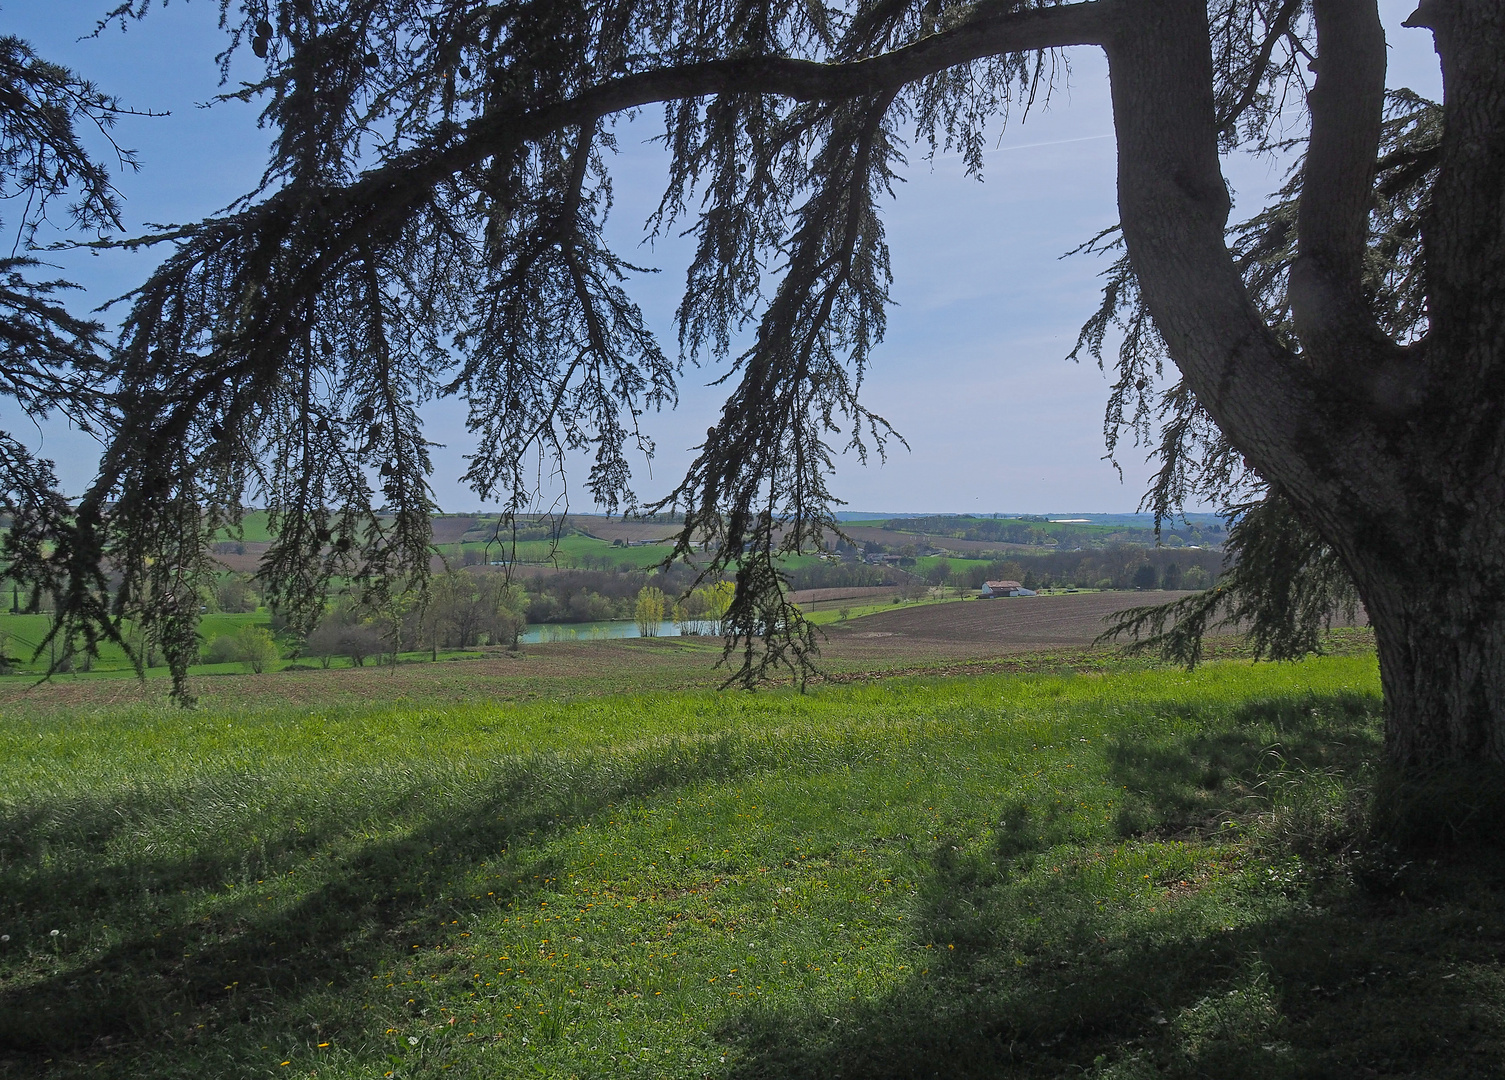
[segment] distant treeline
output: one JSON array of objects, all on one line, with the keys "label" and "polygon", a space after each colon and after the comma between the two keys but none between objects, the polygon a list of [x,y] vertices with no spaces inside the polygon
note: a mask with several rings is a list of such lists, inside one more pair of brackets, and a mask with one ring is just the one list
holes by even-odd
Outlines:
[{"label": "distant treeline", "polygon": [[921,560],[912,569],[847,562],[826,562],[785,572],[792,589],[892,586],[905,589],[917,582],[976,590],[987,580],[1016,580],[1031,588],[1075,587],[1080,588],[1125,589],[1143,588],[1200,589],[1210,586],[1222,570],[1223,553],[1217,550],[1180,548],[1150,548],[1115,544],[1104,548],[1076,551],[1055,549],[1038,553],[1022,552],[989,562],[959,559]]},{"label": "distant treeline", "polygon": [[910,575],[892,568],[857,562],[822,562],[816,565],[791,569],[786,572],[787,581],[792,589],[871,587],[899,584]]},{"label": "distant treeline", "polygon": [[[926,535],[933,539],[950,538],[974,541],[1039,546],[1077,547],[1100,546],[1112,542],[1152,545],[1156,542],[1155,530],[1130,526],[1084,525],[1052,522],[1037,516],[1012,519],[979,518],[968,515],[937,515],[925,517],[889,520],[883,524],[886,529]],[[1162,543],[1172,537],[1185,544],[1218,544],[1223,540],[1223,528],[1216,524],[1174,527],[1168,522],[1159,537]]]},{"label": "distant treeline", "polygon": [[1223,566],[1223,552],[1205,549],[1145,548],[1116,544],[1107,548],[1085,551],[1055,551],[1039,554],[1027,553],[981,565],[975,562],[950,561],[952,583],[976,589],[986,580],[1018,580],[1027,588],[1174,589],[1205,589],[1215,581]]},{"label": "distant treeline", "polygon": [[922,533],[934,538],[953,538],[975,541],[1030,545],[1042,545],[1055,540],[1056,536],[1035,522],[1015,519],[986,519],[948,515],[906,519],[896,519],[885,523],[883,528],[911,533]]},{"label": "distant treeline", "polygon": [[[547,576],[507,578],[501,570],[479,567],[453,570],[433,575],[431,604],[459,610],[474,602],[491,611],[505,607],[527,624],[588,622],[635,618],[637,597],[643,588],[652,586],[664,592],[671,602],[688,593],[696,577],[694,569],[679,563],[666,572],[629,569],[611,570],[564,570]],[[201,599],[205,612],[253,612],[263,603],[255,577],[240,572],[220,575],[213,589],[204,591]],[[476,643],[476,632],[470,628],[491,619],[473,613],[454,617],[455,641],[441,641],[441,647],[467,647]],[[417,599],[402,597],[399,606],[405,611],[418,609]],[[340,607],[341,602],[331,599],[331,613]],[[280,630],[285,623],[274,616],[274,625]]]}]

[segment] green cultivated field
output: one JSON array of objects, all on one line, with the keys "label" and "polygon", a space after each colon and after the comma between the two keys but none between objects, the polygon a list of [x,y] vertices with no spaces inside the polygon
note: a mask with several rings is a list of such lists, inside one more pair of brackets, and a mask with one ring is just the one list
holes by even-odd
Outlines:
[{"label": "green cultivated field", "polygon": [[655,566],[672,553],[672,545],[652,545],[630,548],[613,547],[609,542],[578,534],[563,536],[555,543],[544,541],[521,542],[516,545],[516,559],[521,562],[555,562],[564,567],[583,565],[586,559],[609,560],[614,564],[633,569],[642,569]]},{"label": "green cultivated field", "polygon": [[615,547],[610,542],[578,534],[562,536],[557,541],[539,540],[485,544],[469,542],[436,545],[437,552],[458,566],[467,552],[484,561],[505,560],[528,564],[549,563],[565,568],[576,568],[609,566],[635,570],[650,568],[659,564],[672,553],[672,545],[649,545],[629,548]]},{"label": "green cultivated field", "polygon": [[251,542],[266,542],[273,539],[268,527],[268,513],[262,510],[252,510],[245,514],[238,528],[228,528],[221,531],[221,538],[225,540],[241,540]]},{"label": "green cultivated field", "polygon": [[[29,681],[47,670],[50,661],[47,651],[34,660],[36,647],[46,638],[52,620],[47,614],[14,614],[0,612],[0,646],[22,674],[10,677]],[[264,611],[255,613],[208,613],[200,617],[199,634],[206,644],[221,636],[232,634],[245,625],[270,626],[269,614]],[[91,662],[91,670],[83,676],[117,677],[133,674],[134,669],[123,650],[108,642],[100,646],[100,655]],[[241,664],[203,664],[191,668],[197,674],[241,670]],[[166,676],[166,668],[153,669],[149,674]]]},{"label": "green cultivated field", "polygon": [[682,693],[558,703],[9,713],[0,720],[0,986],[1,1077],[1092,1077],[1500,1076],[1505,915],[1485,869],[1411,864],[1362,839],[1364,798],[1379,740],[1374,659],[1349,656],[1283,666],[1224,663],[1184,672],[898,680],[800,695]]}]

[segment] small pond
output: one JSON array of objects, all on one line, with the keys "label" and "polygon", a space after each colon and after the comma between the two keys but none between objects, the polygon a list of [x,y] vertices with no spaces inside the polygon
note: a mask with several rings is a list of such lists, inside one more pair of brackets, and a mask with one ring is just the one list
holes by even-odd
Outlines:
[{"label": "small pond", "polygon": [[[600,640],[615,638],[636,638],[642,636],[636,622],[631,620],[614,620],[608,621],[573,623],[554,623],[530,625],[521,636],[521,642],[527,644],[537,643]],[[672,621],[664,621],[659,626],[657,637],[681,637],[681,628]],[[705,633],[714,633],[714,627],[707,625],[702,628],[689,623],[683,632],[692,633],[699,628]]]}]

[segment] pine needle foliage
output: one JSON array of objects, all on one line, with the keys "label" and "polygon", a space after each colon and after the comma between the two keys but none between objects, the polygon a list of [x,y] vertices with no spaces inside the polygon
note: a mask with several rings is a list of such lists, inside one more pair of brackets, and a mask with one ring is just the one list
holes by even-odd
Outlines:
[{"label": "pine needle foliage", "polygon": [[[69,313],[61,297],[78,286],[53,275],[42,254],[49,235],[60,230],[103,230],[120,228],[119,202],[109,165],[88,152],[84,138],[90,129],[105,136],[120,169],[135,168],[134,156],[109,138],[116,119],[124,110],[119,101],[68,69],[43,59],[21,38],[0,35],[0,206],[19,208],[0,224],[10,249],[0,256],[0,395],[29,423],[59,412],[86,432],[105,430],[111,413],[105,392],[108,374],[101,324]],[[0,512],[8,521],[0,551],[8,575],[28,586],[32,605],[45,593],[67,593],[70,567],[54,558],[53,543],[73,525],[72,508],[59,489],[53,465],[6,431],[0,431]],[[107,619],[81,618],[75,622],[88,646],[112,631]],[[95,592],[106,583],[98,563],[77,562],[78,579]]]},{"label": "pine needle foliage", "polygon": [[1166,660],[1194,667],[1202,660],[1204,636],[1217,627],[1230,626],[1247,634],[1255,659],[1294,660],[1320,651],[1322,636],[1339,614],[1351,620],[1357,615],[1358,596],[1351,578],[1336,553],[1278,495],[1266,494],[1263,498],[1229,509],[1233,523],[1226,548],[1229,567],[1213,587],[1169,604],[1136,607],[1123,611],[1099,641],[1130,637],[1130,652],[1157,652]]}]

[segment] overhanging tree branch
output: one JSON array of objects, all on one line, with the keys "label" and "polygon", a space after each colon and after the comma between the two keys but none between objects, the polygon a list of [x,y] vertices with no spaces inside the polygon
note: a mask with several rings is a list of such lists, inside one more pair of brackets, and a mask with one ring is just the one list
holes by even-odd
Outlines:
[{"label": "overhanging tree branch", "polygon": [[1260,95],[1261,87],[1268,76],[1272,57],[1277,44],[1291,34],[1294,20],[1305,5],[1305,0],[1284,0],[1268,26],[1255,57],[1249,68],[1238,98],[1218,119],[1218,132],[1225,137],[1232,137],[1239,121],[1254,104]]},{"label": "overhanging tree branch", "polygon": [[1309,97],[1312,129],[1304,165],[1303,195],[1297,217],[1297,257],[1291,269],[1290,298],[1295,325],[1307,350],[1344,367],[1338,356],[1369,363],[1392,351],[1376,326],[1362,290],[1375,169],[1383,119],[1386,45],[1376,3],[1351,0],[1314,0],[1314,12],[1318,38],[1317,81]]}]

